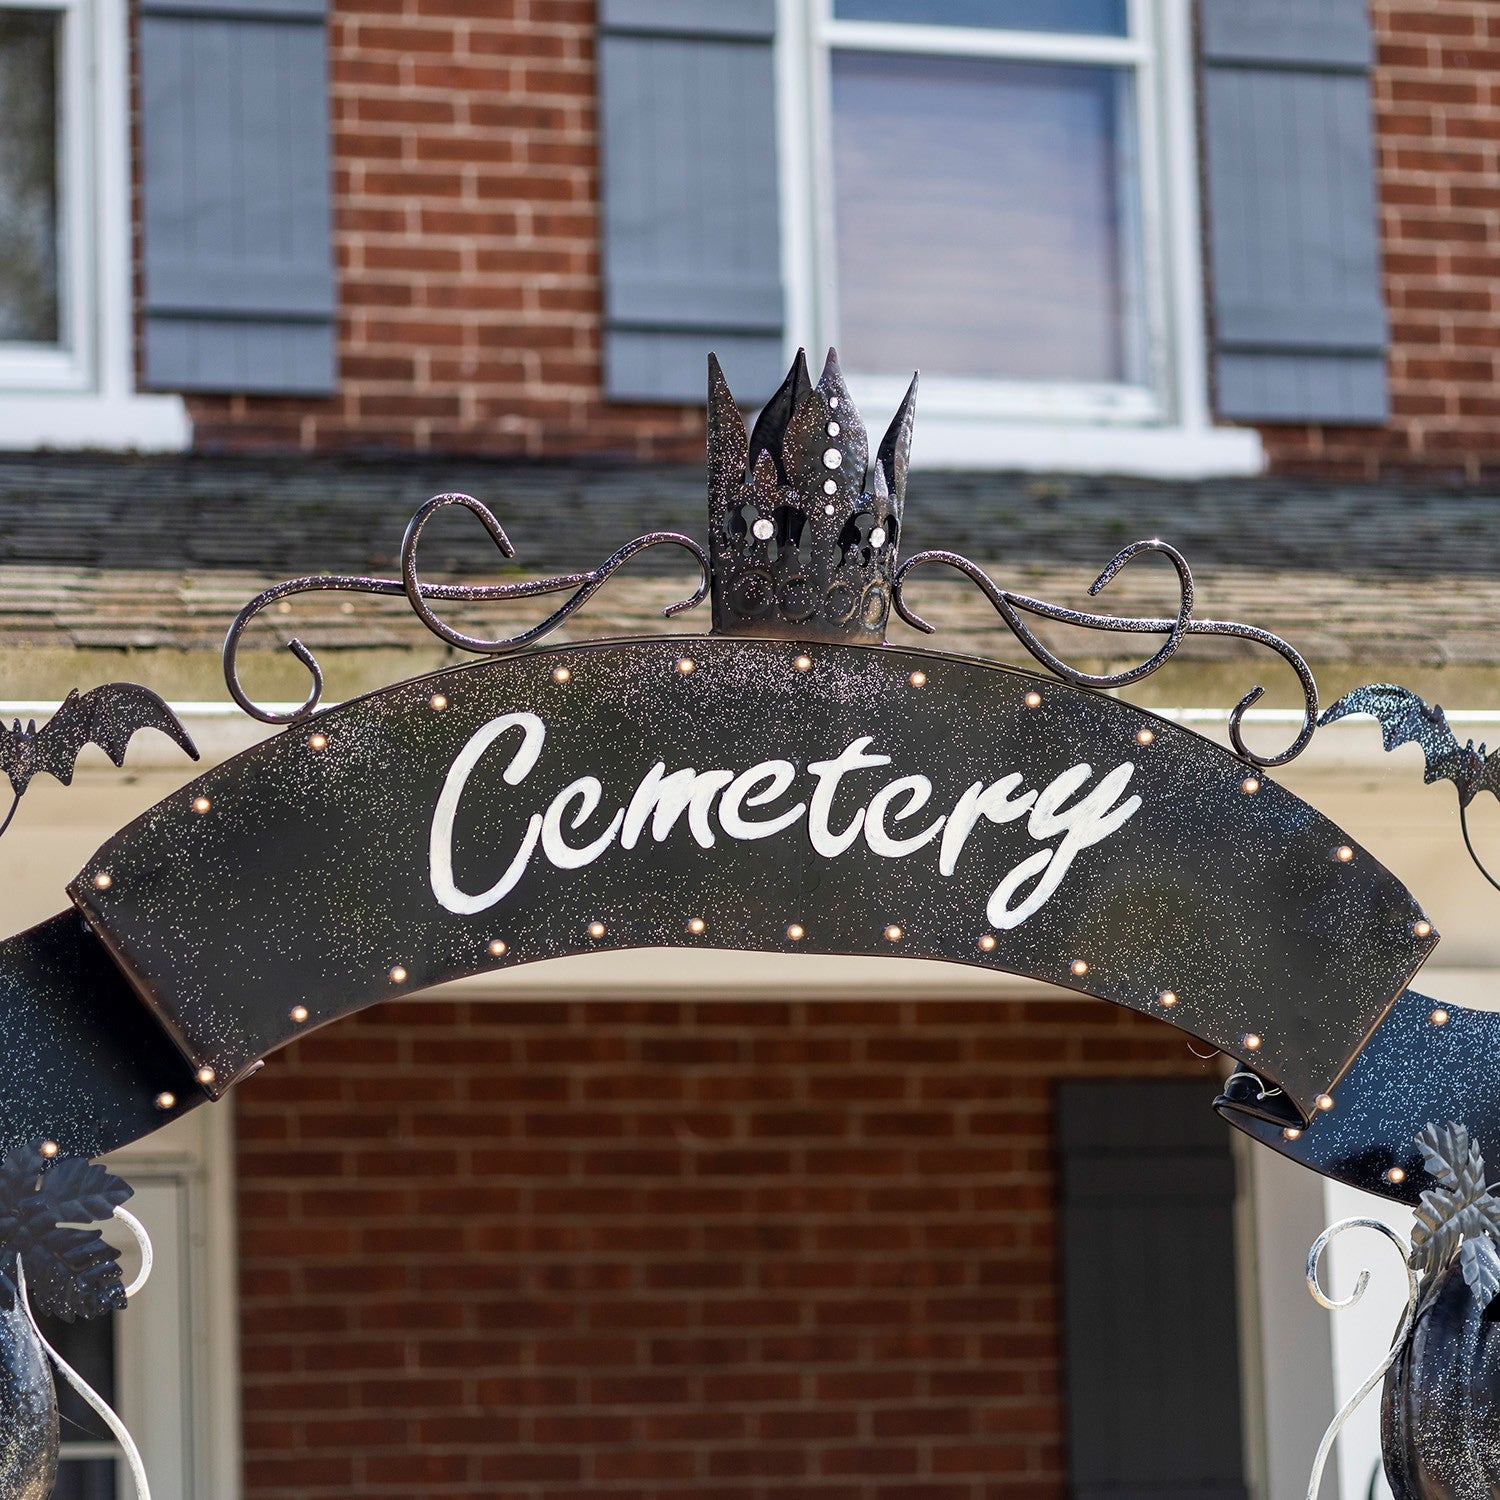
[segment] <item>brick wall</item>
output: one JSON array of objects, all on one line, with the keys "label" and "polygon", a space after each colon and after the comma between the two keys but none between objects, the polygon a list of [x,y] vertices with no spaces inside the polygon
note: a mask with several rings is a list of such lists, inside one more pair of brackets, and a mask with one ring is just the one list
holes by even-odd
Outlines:
[{"label": "brick wall", "polygon": [[1500,295],[1495,289],[1500,280],[1500,6],[1484,0],[1372,0],[1378,50],[1374,86],[1385,285],[1392,333],[1391,382],[1392,420],[1388,428],[1285,427],[1264,430],[1268,452],[1276,469],[1373,478],[1417,473],[1472,480],[1500,475]]},{"label": "brick wall", "polygon": [[687,408],[619,406],[600,400],[599,218],[594,104],[593,0],[335,0],[330,32],[336,258],[340,292],[340,392],[329,400],[195,397],[189,402],[199,448],[476,450],[529,456],[600,453],[697,459],[702,455],[702,413]]},{"label": "brick wall", "polygon": [[1061,1500],[1065,1494],[1051,1106],[1059,1076],[1203,1075],[1206,1109],[1213,1065],[1194,1060],[1179,1033],[1097,1002],[395,1004],[358,1016],[280,1053],[237,1098],[247,1500],[367,1496],[658,1500],[769,1495],[837,1500]]}]

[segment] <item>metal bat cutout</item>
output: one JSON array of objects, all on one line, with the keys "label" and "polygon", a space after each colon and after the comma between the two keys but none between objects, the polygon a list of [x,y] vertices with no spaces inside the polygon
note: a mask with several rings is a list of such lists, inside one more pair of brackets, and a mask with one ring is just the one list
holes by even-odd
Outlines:
[{"label": "metal bat cutout", "polygon": [[122,766],[129,742],[137,731],[151,727],[168,736],[195,761],[200,756],[188,733],[163,699],[145,687],[128,682],[103,685],[81,694],[75,688],[40,730],[33,719],[24,729],[17,719],[10,730],[0,730],[0,769],[8,778],[15,798],[0,827],[0,835],[6,831],[33,776],[49,774],[63,784],[70,786],[79,752],[89,743],[97,744],[117,767]]},{"label": "metal bat cutout", "polygon": [[1463,836],[1474,864],[1491,884],[1500,890],[1500,883],[1491,876],[1473,848],[1466,822],[1467,807],[1480,792],[1488,791],[1500,801],[1500,750],[1490,753],[1482,742],[1477,748],[1470,738],[1461,747],[1439,705],[1429,705],[1412,691],[1393,684],[1369,684],[1353,690],[1336,701],[1318,720],[1321,727],[1358,712],[1375,717],[1381,726],[1384,749],[1388,752],[1408,743],[1419,743],[1425,756],[1424,781],[1452,780],[1458,791]]}]

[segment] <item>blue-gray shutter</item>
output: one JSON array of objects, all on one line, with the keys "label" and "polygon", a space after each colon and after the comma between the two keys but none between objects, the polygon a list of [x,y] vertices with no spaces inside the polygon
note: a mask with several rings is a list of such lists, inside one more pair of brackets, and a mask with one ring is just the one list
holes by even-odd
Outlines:
[{"label": "blue-gray shutter", "polygon": [[1273,422],[1379,423],[1387,416],[1386,362],[1387,325],[1381,290],[1370,73],[1374,51],[1365,0],[1201,0],[1207,227],[1209,235],[1217,409],[1227,418]]},{"label": "blue-gray shutter", "polygon": [[326,0],[140,0],[139,51],[144,289],[144,378],[151,388],[181,391],[323,394],[335,388],[335,291],[331,239]]},{"label": "blue-gray shutter", "polygon": [[741,401],[761,401],[773,391],[782,375],[783,324],[773,57],[775,0],[600,0],[599,51],[605,315],[604,362],[606,392],[612,399],[702,403],[708,350],[717,351]]},{"label": "blue-gray shutter", "polygon": [[1235,1177],[1229,1134],[1210,1108],[1211,1083],[1206,1080],[1065,1081],[1058,1094],[1065,1383],[1072,1498],[1083,1500],[1246,1500],[1241,1407],[1234,1223]]}]

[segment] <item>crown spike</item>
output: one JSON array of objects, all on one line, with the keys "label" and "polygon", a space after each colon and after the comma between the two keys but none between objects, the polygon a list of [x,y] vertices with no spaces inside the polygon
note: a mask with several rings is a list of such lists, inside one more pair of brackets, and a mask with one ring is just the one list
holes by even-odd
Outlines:
[{"label": "crown spike", "polygon": [[915,371],[910,385],[880,444],[877,457],[877,468],[883,470],[890,493],[898,508],[904,500],[913,430],[919,373]]},{"label": "crown spike", "polygon": [[711,511],[717,524],[721,524],[732,491],[744,480],[748,461],[748,444],[745,423],[727,383],[717,357],[711,352],[708,357],[707,439],[708,481]]},{"label": "crown spike", "polygon": [[788,373],[781,385],[766,403],[758,417],[751,435],[749,452],[753,461],[763,450],[771,453],[779,468],[782,456],[782,442],[788,422],[812,388],[805,350],[799,348]]}]

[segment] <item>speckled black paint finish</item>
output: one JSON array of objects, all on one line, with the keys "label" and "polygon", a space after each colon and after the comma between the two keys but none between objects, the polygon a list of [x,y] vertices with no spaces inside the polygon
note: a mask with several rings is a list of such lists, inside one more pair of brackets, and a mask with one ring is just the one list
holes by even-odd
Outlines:
[{"label": "speckled black paint finish", "polygon": [[[218,1092],[264,1053],[317,1023],[454,977],[597,949],[687,946],[935,958],[1035,976],[1161,1017],[1254,1065],[1310,1113],[1433,946],[1411,931],[1421,913],[1401,884],[1322,816],[1268,779],[1247,795],[1244,764],[1201,737],[1107,697],[989,664],[926,652],[757,640],[677,638],[595,643],[467,666],[405,684],[327,712],[197,779],[112,840],[89,864],[70,892],[196,1068],[212,1067]],[[557,871],[537,859],[514,891],[489,912],[459,917],[440,908],[428,883],[428,836],[440,784],[460,747],[489,719],[523,709],[543,717],[549,733],[536,770],[517,788],[500,781],[509,754],[496,749],[468,784],[458,825],[455,868],[465,890],[483,890],[505,870],[530,815],[579,775],[604,781],[602,810],[568,839],[579,844],[601,831],[650,766],[741,769],[777,756],[804,768],[867,734],[892,765],[850,777],[837,800],[839,827],[891,777],[918,772],[933,779],[933,799],[910,829],[949,809],[963,788],[1016,770],[1035,788],[1082,761],[1099,774],[1131,760],[1143,806],[1122,829],[1080,855],[1056,895],[1023,925],[1007,932],[986,924],[985,901],[1007,871],[1038,847],[1023,822],[979,827],[951,879],[938,875],[936,845],[897,860],[875,856],[861,843],[832,861],[814,853],[804,821],[767,840],[700,848],[680,824],[664,843],[612,849],[585,870]],[[805,778],[777,806],[811,790]]]}]

